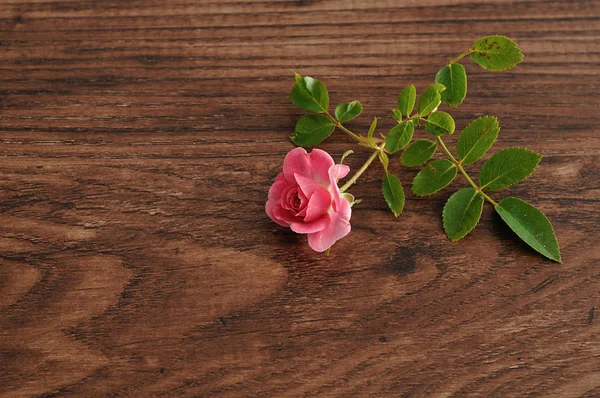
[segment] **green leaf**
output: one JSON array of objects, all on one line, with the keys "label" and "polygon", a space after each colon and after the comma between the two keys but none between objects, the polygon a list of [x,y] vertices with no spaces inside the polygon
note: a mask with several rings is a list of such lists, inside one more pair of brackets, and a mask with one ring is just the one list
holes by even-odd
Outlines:
[{"label": "green leaf", "polygon": [[349,121],[357,117],[362,111],[362,104],[358,101],[353,101],[349,103],[344,103],[337,106],[335,110],[335,116],[338,121],[342,123]]},{"label": "green leaf", "polygon": [[485,69],[491,71],[500,71],[513,68],[522,61],[523,55],[520,49],[515,42],[508,38],[503,36],[487,36],[476,41],[473,46],[470,55],[474,62],[475,62]]},{"label": "green leaf", "polygon": [[448,113],[440,111],[435,112],[431,113],[427,120],[425,128],[426,131],[436,136],[446,135],[449,134],[453,134],[455,130],[455,122],[453,118]]},{"label": "green leaf", "polygon": [[389,207],[392,211],[397,218],[402,211],[404,207],[405,199],[404,191],[401,183],[399,179],[395,176],[386,172],[383,182],[382,188],[385,199]]},{"label": "green leaf", "polygon": [[416,89],[414,85],[410,85],[401,91],[397,102],[398,108],[402,114],[408,117],[412,112],[414,108],[416,96]]},{"label": "green leaf", "polygon": [[435,90],[439,92],[440,93],[444,92],[446,89],[445,85],[444,85],[440,83],[435,83],[430,86],[430,87]]},{"label": "green leaf", "polygon": [[292,142],[298,146],[305,147],[313,146],[317,145],[327,138],[333,131],[335,127],[332,121],[324,115],[308,115],[303,117],[297,122],[294,134],[290,137]]},{"label": "green leaf", "polygon": [[393,110],[392,111],[392,116],[396,121],[401,122],[402,120],[402,114],[400,110],[399,109],[395,109]]},{"label": "green leaf", "polygon": [[480,170],[478,178],[481,188],[495,191],[512,185],[528,177],[536,168],[541,158],[541,155],[523,148],[514,147],[502,150],[491,157],[484,163]]},{"label": "green leaf", "polygon": [[447,89],[441,93],[441,99],[444,104],[454,107],[460,106],[466,96],[467,90],[467,78],[464,66],[460,64],[453,63],[446,66],[438,72],[435,78],[435,82],[443,84]]},{"label": "green leaf", "polygon": [[508,197],[501,200],[495,207],[496,211],[506,223],[521,239],[538,252],[550,259],[560,263],[561,257],[559,246],[551,224],[547,218],[541,211],[524,201],[517,198]]},{"label": "green leaf", "polygon": [[291,93],[291,99],[292,103],[300,108],[317,113],[323,113],[328,109],[329,101],[327,90],[324,84],[317,80],[307,76],[305,78],[297,74],[295,76],[296,82]]},{"label": "green leaf", "polygon": [[414,126],[412,123],[405,121],[393,127],[390,131],[386,137],[385,142],[385,147],[388,152],[393,153],[401,149],[407,145],[413,137],[414,131]]},{"label": "green leaf", "polygon": [[457,153],[459,158],[463,164],[469,164],[473,163],[482,157],[491,147],[495,141],[499,133],[500,129],[498,121],[495,117],[485,116],[475,120],[463,129],[457,143]]},{"label": "green leaf", "polygon": [[440,105],[441,101],[441,96],[440,92],[444,92],[444,86],[440,84],[434,84],[425,89],[425,90],[419,97],[417,105],[417,110],[420,116],[424,116],[427,115],[433,111]]},{"label": "green leaf", "polygon": [[419,140],[414,142],[403,152],[400,160],[402,164],[408,167],[412,167],[420,165],[424,163],[431,158],[434,154],[437,148],[437,144],[435,142],[428,140]]},{"label": "green leaf", "polygon": [[414,179],[412,189],[413,193],[418,196],[423,196],[430,195],[445,187],[453,181],[457,174],[457,169],[455,165],[448,160],[443,159],[434,161],[427,165],[424,169],[420,171]]},{"label": "green leaf", "polygon": [[483,195],[471,187],[461,189],[452,195],[448,200],[443,210],[443,225],[449,239],[453,241],[460,240],[475,228],[481,216],[483,207],[484,199]]}]

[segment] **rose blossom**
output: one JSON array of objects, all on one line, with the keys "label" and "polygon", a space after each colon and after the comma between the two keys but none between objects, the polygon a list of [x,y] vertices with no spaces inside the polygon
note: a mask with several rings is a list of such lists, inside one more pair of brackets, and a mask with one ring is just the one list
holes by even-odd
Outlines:
[{"label": "rose blossom", "polygon": [[290,151],[284,159],[283,172],[279,173],[269,191],[266,207],[266,213],[275,222],[285,227],[290,227],[294,232],[308,235],[308,242],[312,249],[318,252],[323,252],[332,246],[335,242],[348,234],[351,229],[350,225],[351,209],[350,203],[342,197],[337,182],[348,174],[350,168],[345,165],[335,164],[331,156],[323,150],[313,149],[311,153],[307,153],[303,148],[298,147]]}]

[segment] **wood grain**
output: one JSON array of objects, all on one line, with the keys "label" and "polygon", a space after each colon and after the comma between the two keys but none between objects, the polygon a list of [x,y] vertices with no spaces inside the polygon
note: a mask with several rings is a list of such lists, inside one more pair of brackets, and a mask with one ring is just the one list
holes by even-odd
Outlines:
[{"label": "wood grain", "polygon": [[[0,0],[0,396],[204,396],[208,397],[377,396],[551,396],[555,397],[600,396],[600,280],[600,100],[600,3],[596,1],[412,0],[349,1],[133,0]],[[476,39],[487,34],[506,34],[517,40],[525,54],[524,64],[508,72],[488,73],[466,61],[470,96],[456,113],[457,129],[481,115],[495,114],[503,127],[495,149],[521,145],[545,155],[535,175],[508,191],[540,207],[554,223],[562,249],[564,264],[550,263],[522,244],[487,206],[479,228],[455,245],[443,235],[440,213],[447,197],[466,183],[461,178],[448,189],[427,199],[408,195],[404,215],[394,220],[380,195],[381,171],[372,167],[351,191],[364,201],[354,210],[351,234],[337,244],[329,258],[313,253],[303,238],[273,224],[263,212],[268,189],[292,144],[287,140],[301,112],[288,102],[293,72],[315,76],[328,83],[333,104],[360,98],[365,114],[349,126],[364,133],[375,115],[385,130],[393,125],[389,113],[401,88],[413,82],[421,91],[445,62],[465,50]],[[353,144],[339,132],[321,146],[338,157]],[[396,160],[391,166],[408,188],[416,170],[402,168]],[[348,163],[356,169],[370,154],[356,148]]]}]

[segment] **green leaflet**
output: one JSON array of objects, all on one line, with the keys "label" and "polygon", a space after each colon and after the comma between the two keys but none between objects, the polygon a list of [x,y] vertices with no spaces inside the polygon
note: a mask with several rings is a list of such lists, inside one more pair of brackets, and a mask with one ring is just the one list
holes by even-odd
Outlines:
[{"label": "green leaflet", "polygon": [[441,99],[444,104],[454,107],[460,106],[466,96],[467,90],[467,78],[465,69],[463,65],[455,63],[452,63],[441,69],[437,74],[434,82],[443,84],[446,88],[441,94]]},{"label": "green leaflet", "polygon": [[453,181],[457,173],[457,169],[455,165],[448,160],[443,159],[441,160],[436,160],[428,164],[424,169],[420,171],[414,179],[412,189],[413,193],[418,196],[424,196],[432,194],[445,187]]},{"label": "green leaflet", "polygon": [[459,158],[463,164],[469,164],[473,163],[479,159],[489,150],[495,141],[499,133],[500,129],[498,121],[495,117],[485,116],[475,120],[464,128],[458,140],[456,149]]},{"label": "green leaflet", "polygon": [[491,71],[500,71],[512,68],[521,62],[523,58],[523,54],[515,42],[504,36],[487,36],[476,41],[473,46],[470,55],[474,62],[475,62],[485,69]]},{"label": "green leaflet", "polygon": [[358,101],[353,101],[349,103],[344,103],[337,106],[335,110],[335,116],[338,121],[342,123],[349,121],[357,117],[362,111],[362,104]]},{"label": "green leaflet", "polygon": [[427,88],[431,88],[435,90],[440,93],[442,93],[446,88],[443,84],[439,83],[435,83],[431,85]]},{"label": "green leaflet", "polygon": [[541,155],[523,148],[514,147],[502,150],[491,157],[484,163],[480,170],[478,178],[481,188],[494,191],[510,186],[528,177],[536,168],[541,158]]},{"label": "green leaflet", "polygon": [[373,135],[377,125],[377,119],[375,116],[369,128],[367,139],[370,146],[375,147],[376,145],[373,139]]},{"label": "green leaflet", "polygon": [[392,116],[396,121],[401,122],[402,120],[402,113],[399,109],[396,109],[392,110]]},{"label": "green leaflet", "polygon": [[300,108],[317,113],[323,113],[328,109],[329,99],[327,90],[324,84],[317,80],[307,76],[305,77],[295,74],[296,83],[293,87],[290,95],[292,103]]},{"label": "green leaflet", "polygon": [[435,112],[431,113],[427,120],[425,128],[426,131],[436,136],[446,135],[454,133],[455,129],[455,122],[453,118],[448,113],[440,111]]},{"label": "green leaflet", "polygon": [[524,241],[530,246],[541,254],[554,261],[561,262],[561,256],[559,246],[551,224],[547,218],[541,211],[524,201],[517,198],[508,197],[501,200],[495,207],[496,211],[511,229]]},{"label": "green leaflet", "polygon": [[417,111],[420,116],[425,116],[433,111],[440,105],[441,101],[441,96],[440,92],[444,91],[445,87],[441,84],[436,83],[426,88],[424,92],[420,95],[417,104]]},{"label": "green leaflet", "polygon": [[453,241],[460,240],[475,228],[481,216],[484,202],[484,197],[472,187],[461,189],[452,195],[448,200],[443,210],[443,225],[449,239]]},{"label": "green leaflet", "polygon": [[414,85],[410,85],[401,91],[397,103],[399,111],[404,115],[408,117],[412,112],[414,108],[416,97],[416,89]]},{"label": "green leaflet", "polygon": [[435,142],[428,140],[419,140],[414,142],[403,152],[400,160],[402,164],[408,167],[412,167],[420,165],[424,163],[431,158],[434,154],[437,148],[437,144]]},{"label": "green leaflet", "polygon": [[304,116],[297,122],[294,133],[290,138],[292,142],[298,146],[305,147],[318,145],[332,133],[335,127],[332,121],[328,117],[321,115],[316,114]]},{"label": "green leaflet", "polygon": [[386,172],[383,182],[382,187],[384,197],[389,207],[397,218],[402,211],[404,206],[405,201],[405,197],[403,188],[401,183],[399,179],[395,176]]},{"label": "green leaflet", "polygon": [[385,147],[388,152],[393,153],[401,149],[407,145],[413,137],[414,131],[414,126],[412,122],[404,121],[397,125],[392,128],[386,137],[385,142]]}]

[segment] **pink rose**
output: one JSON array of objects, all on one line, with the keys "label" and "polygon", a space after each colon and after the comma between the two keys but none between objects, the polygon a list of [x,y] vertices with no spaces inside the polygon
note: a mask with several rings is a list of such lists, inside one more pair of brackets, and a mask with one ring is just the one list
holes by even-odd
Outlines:
[{"label": "pink rose", "polygon": [[313,149],[311,153],[307,153],[303,148],[298,147],[290,151],[285,158],[282,173],[279,173],[269,191],[266,207],[266,213],[275,222],[285,227],[290,227],[294,232],[308,235],[308,242],[312,249],[318,252],[323,252],[350,232],[351,207],[348,201],[341,196],[337,181],[348,174],[350,168],[345,165],[335,164],[331,156],[323,150]]}]

